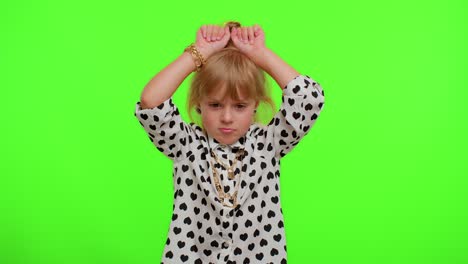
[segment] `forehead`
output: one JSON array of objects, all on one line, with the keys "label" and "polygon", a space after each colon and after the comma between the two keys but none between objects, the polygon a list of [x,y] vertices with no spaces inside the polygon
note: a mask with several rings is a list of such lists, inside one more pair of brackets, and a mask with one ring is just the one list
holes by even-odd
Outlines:
[{"label": "forehead", "polygon": [[245,89],[238,88],[228,89],[226,85],[222,85],[220,86],[215,88],[210,91],[205,97],[206,100],[217,101],[230,101],[228,100],[235,101],[250,101],[249,95]]}]

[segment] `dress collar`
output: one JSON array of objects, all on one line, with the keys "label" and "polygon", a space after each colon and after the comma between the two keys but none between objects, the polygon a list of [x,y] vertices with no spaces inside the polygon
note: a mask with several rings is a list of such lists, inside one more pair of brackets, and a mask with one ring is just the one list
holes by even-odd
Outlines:
[{"label": "dress collar", "polygon": [[209,145],[212,150],[216,150],[217,149],[221,151],[222,152],[229,150],[235,152],[240,149],[245,149],[246,135],[245,135],[241,137],[235,142],[232,144],[223,144],[219,143],[216,139],[208,135],[207,136]]}]

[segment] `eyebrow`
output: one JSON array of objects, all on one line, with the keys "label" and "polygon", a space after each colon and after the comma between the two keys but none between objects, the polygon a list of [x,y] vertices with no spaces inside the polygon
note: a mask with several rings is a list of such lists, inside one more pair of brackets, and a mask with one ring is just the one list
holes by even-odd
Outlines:
[{"label": "eyebrow", "polygon": [[[214,98],[208,98],[207,102],[210,103],[223,103],[223,100],[219,100]],[[238,100],[233,100],[233,104],[247,104],[250,102],[243,100],[236,101]]]},{"label": "eyebrow", "polygon": [[222,101],[220,99],[212,97],[207,96],[207,101]]}]

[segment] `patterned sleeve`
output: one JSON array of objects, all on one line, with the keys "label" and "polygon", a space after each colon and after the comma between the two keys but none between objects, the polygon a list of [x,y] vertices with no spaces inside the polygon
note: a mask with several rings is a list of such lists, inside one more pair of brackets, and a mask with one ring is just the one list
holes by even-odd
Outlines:
[{"label": "patterned sleeve", "polygon": [[281,158],[291,151],[308,132],[316,121],[321,111],[324,104],[324,93],[320,85],[314,80],[308,76],[304,75],[299,75],[289,82],[283,90],[282,103],[280,109],[268,125],[267,134],[271,135],[269,139],[273,141],[273,146],[276,156]]},{"label": "patterned sleeve", "polygon": [[134,114],[137,118],[149,137],[158,150],[171,159],[175,160],[184,156],[181,154],[189,151],[189,143],[187,139],[190,135],[192,128],[182,120],[177,107],[173,103],[172,98],[170,98],[155,108],[142,109],[139,102],[137,102]]}]

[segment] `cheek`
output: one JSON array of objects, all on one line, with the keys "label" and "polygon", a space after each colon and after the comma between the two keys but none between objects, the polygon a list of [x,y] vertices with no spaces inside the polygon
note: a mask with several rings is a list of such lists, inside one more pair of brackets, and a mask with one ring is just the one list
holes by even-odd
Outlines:
[{"label": "cheek", "polygon": [[203,123],[205,127],[211,125],[209,124],[213,124],[215,120],[215,115],[214,117],[213,113],[209,113],[205,112],[206,113],[202,113],[201,117],[202,119],[202,123]]},{"label": "cheek", "polygon": [[240,119],[240,120],[244,126],[250,126],[250,125],[254,120],[254,115],[252,114],[247,114],[243,115]]}]

